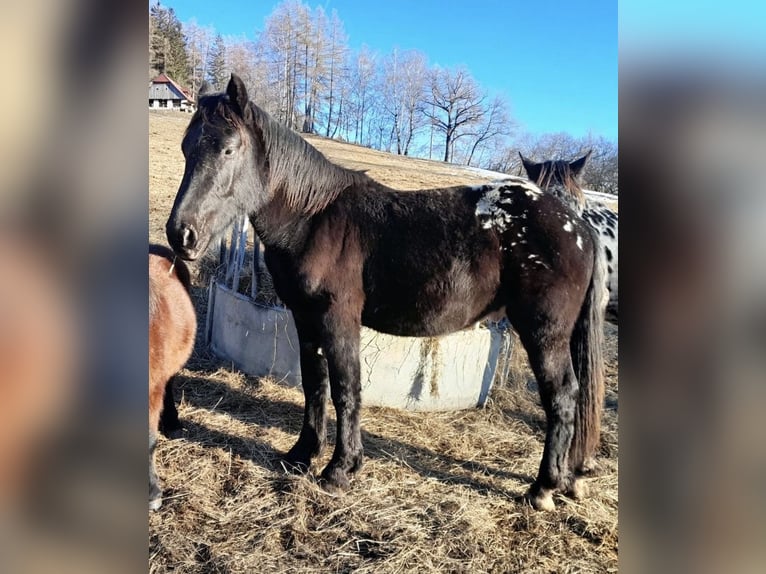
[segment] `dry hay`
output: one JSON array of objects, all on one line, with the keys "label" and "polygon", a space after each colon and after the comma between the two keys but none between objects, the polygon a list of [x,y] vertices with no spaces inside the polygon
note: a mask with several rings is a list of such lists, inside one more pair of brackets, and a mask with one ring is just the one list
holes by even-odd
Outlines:
[{"label": "dry hay", "polygon": [[[316,475],[330,458],[335,427],[330,407],[329,446],[306,477],[283,473],[279,458],[296,440],[302,419],[302,391],[240,374],[198,345],[189,365],[176,379],[176,396],[186,436],[179,440],[160,440],[156,457],[166,496],[162,509],[150,515],[150,572],[603,572],[616,570],[618,543],[617,510],[617,327],[607,325],[607,393],[600,473],[587,480],[591,495],[579,503],[557,496],[557,510],[551,513],[534,512],[520,499],[538,470],[545,422],[525,355],[519,344],[513,350],[508,383],[494,388],[486,408],[448,413],[414,413],[382,408],[363,408],[362,418],[365,464],[346,495],[331,497],[317,486]],[[165,146],[176,150],[188,116],[150,113],[152,162],[169,157],[154,151]],[[154,241],[163,241],[162,231],[180,175],[167,190],[156,186],[160,178],[151,177],[150,235]],[[200,318],[205,316],[207,280],[215,265],[213,257],[197,266],[194,297]],[[166,172],[181,173],[183,163],[162,166]],[[326,152],[342,164],[342,157]]]}]

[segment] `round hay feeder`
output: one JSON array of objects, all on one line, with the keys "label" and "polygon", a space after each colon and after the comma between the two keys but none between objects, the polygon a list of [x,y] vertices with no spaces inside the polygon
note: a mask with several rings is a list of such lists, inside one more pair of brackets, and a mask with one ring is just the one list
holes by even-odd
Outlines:
[{"label": "round hay feeder", "polygon": [[[511,341],[510,331],[496,324],[480,325],[442,337],[427,338],[394,336],[362,328],[360,354],[363,404],[424,411],[452,410],[484,406],[500,364],[507,364]],[[252,376],[268,376],[290,385],[300,385],[301,379],[297,332],[290,311],[281,305],[271,287],[271,278],[262,262],[261,247],[256,237],[248,247],[248,223],[244,222],[233,230],[228,248],[222,243],[220,273],[211,279],[206,327],[207,342],[217,355],[231,361],[236,367]]]}]

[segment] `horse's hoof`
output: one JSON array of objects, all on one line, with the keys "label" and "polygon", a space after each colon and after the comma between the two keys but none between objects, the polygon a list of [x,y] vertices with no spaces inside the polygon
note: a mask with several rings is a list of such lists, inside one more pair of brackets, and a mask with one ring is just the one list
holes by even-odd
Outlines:
[{"label": "horse's hoof", "polygon": [[305,474],[309,470],[311,463],[311,459],[310,455],[307,455],[305,449],[294,447],[283,456],[283,466],[290,472],[296,474]]},{"label": "horse's hoof", "polygon": [[162,505],[162,500],[161,495],[160,497],[152,498],[149,501],[149,510],[152,511],[157,511]]},{"label": "horse's hoof", "polygon": [[179,428],[171,430],[166,433],[165,434],[166,438],[173,440],[180,439],[184,437],[184,430],[181,426]]},{"label": "horse's hoof", "polygon": [[533,487],[528,491],[527,498],[532,507],[536,510],[541,511],[555,511],[555,506],[551,490]]},{"label": "horse's hoof", "polygon": [[300,460],[296,460],[286,457],[285,456],[282,462],[282,466],[285,471],[290,474],[299,475],[308,474],[310,467],[310,463],[307,463]]},{"label": "horse's hoof", "polygon": [[364,457],[362,452],[360,452],[353,457],[350,469],[349,468],[349,473],[354,474],[358,472],[362,468],[363,464]]},{"label": "horse's hoof", "polygon": [[171,439],[176,438],[180,438],[183,433],[183,428],[179,420],[177,419],[174,421],[166,422],[160,421],[158,429],[161,434],[167,438]]},{"label": "horse's hoof", "polygon": [[341,487],[324,479],[320,477],[318,483],[323,492],[331,497],[336,498],[343,496],[346,492],[349,486]]},{"label": "horse's hoof", "polygon": [[587,457],[576,469],[576,474],[581,475],[593,475],[597,473],[599,466],[595,458],[596,457]]},{"label": "horse's hoof", "polygon": [[582,500],[588,496],[588,487],[586,483],[582,480],[574,479],[570,487],[566,491],[566,495],[571,498],[575,500]]},{"label": "horse's hoof", "polygon": [[340,494],[349,489],[350,483],[347,473],[337,467],[328,467],[322,472],[320,483],[323,489],[329,493],[337,495]]}]

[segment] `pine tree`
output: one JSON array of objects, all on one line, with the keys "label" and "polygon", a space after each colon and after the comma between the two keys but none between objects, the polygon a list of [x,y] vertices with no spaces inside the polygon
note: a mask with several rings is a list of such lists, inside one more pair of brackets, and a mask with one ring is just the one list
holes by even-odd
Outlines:
[{"label": "pine tree", "polygon": [[158,1],[156,5],[152,5],[150,9],[149,31],[149,54],[150,74],[154,76],[165,72],[165,38],[162,32],[164,15],[164,10],[160,5]]},{"label": "pine tree", "polygon": [[150,8],[150,67],[153,73],[164,73],[182,85],[188,85],[190,69],[186,41],[181,24],[172,8],[164,8],[159,1]]},{"label": "pine tree", "polygon": [[213,46],[210,52],[207,69],[208,79],[215,90],[223,90],[226,84],[227,79],[226,66],[226,47],[222,37],[219,33],[215,39]]}]

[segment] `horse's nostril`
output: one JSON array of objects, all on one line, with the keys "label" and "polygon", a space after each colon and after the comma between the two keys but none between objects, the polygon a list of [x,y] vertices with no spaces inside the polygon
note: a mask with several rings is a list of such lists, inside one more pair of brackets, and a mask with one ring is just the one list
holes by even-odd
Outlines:
[{"label": "horse's nostril", "polygon": [[182,228],[181,240],[182,246],[187,249],[193,249],[197,242],[197,234],[194,228],[190,226],[184,225]]}]

